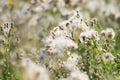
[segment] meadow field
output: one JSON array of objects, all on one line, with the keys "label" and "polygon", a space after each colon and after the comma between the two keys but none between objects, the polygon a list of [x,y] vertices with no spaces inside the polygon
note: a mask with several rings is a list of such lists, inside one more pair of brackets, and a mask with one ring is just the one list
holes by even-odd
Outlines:
[{"label": "meadow field", "polygon": [[120,0],[0,0],[0,80],[120,80]]}]

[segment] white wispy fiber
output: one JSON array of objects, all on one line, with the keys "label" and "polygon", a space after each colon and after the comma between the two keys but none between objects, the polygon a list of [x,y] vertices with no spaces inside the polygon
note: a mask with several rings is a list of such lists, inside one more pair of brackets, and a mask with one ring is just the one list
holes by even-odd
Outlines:
[{"label": "white wispy fiber", "polygon": [[50,80],[46,69],[43,67],[38,65],[33,62],[28,58],[23,60],[22,59],[22,64],[21,64],[24,70],[24,73],[23,80]]},{"label": "white wispy fiber", "polygon": [[78,47],[76,43],[72,40],[66,37],[62,36],[61,36],[59,37],[58,37],[51,41],[52,42],[47,45],[48,46],[49,46],[53,54],[54,53],[58,53],[58,55],[62,55],[62,54],[66,49],[73,48],[77,48]]},{"label": "white wispy fiber", "polygon": [[[64,55],[61,53],[64,53],[67,49],[72,48],[77,48],[77,44],[75,43],[73,39],[72,34],[74,30],[75,29],[79,29],[79,30],[83,32],[82,34],[81,32],[81,36],[80,34],[81,38],[85,33],[85,37],[89,38],[93,38],[94,37],[97,41],[98,36],[97,38],[97,32],[93,30],[90,30],[89,32],[89,28],[82,16],[80,14],[78,10],[77,12],[75,12],[73,16],[67,20],[63,22],[59,23],[59,25],[52,30],[51,30],[50,34],[44,41],[47,47],[48,51],[48,52],[53,53],[58,53],[58,55]],[[87,31],[85,32],[82,31]],[[78,36],[77,38],[79,38]]]},{"label": "white wispy fiber", "polygon": [[71,35],[70,30],[69,32],[69,28],[68,30],[65,26],[60,26],[56,28],[52,31],[51,30],[51,34],[54,38],[62,36],[69,36],[70,38]]},{"label": "white wispy fiber", "polygon": [[89,39],[98,40],[100,39],[98,34],[97,31],[96,31],[93,29],[85,31],[81,33],[80,34],[79,39],[82,43],[85,39]]},{"label": "white wispy fiber", "polygon": [[89,80],[89,78],[87,74],[79,71],[80,70],[76,70],[76,71],[71,72],[71,78],[74,80]]},{"label": "white wispy fiber", "polygon": [[64,66],[67,70],[72,71],[77,70],[78,69],[76,65],[77,65],[78,62],[80,57],[76,54],[74,53],[70,55],[67,60],[64,64]]},{"label": "white wispy fiber", "polygon": [[73,14],[75,15],[73,16],[68,20],[70,23],[69,22],[70,26],[69,24],[70,28],[75,29],[73,28],[77,28],[83,31],[85,31],[89,29],[89,28],[85,22],[84,18],[83,17],[79,12],[78,10],[78,12]]}]

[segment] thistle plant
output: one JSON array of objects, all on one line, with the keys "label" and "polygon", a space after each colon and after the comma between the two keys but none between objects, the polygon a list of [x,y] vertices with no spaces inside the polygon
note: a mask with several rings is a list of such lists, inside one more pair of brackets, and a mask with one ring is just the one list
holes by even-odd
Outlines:
[{"label": "thistle plant", "polygon": [[[44,50],[45,53],[41,53],[40,56],[41,59],[44,60],[46,66],[47,63],[47,67],[50,68],[50,72],[53,72],[59,75],[54,76],[58,78],[56,79],[61,79],[61,77],[68,79],[77,80],[105,80],[110,79],[114,80],[116,78],[114,74],[113,74],[116,67],[114,65],[116,64],[114,60],[115,59],[114,54],[115,56],[114,49],[115,42],[114,41],[115,33],[112,28],[108,28],[104,30],[103,30],[99,28],[94,29],[94,27],[98,27],[99,25],[99,24],[96,19],[85,20],[80,14],[78,10],[73,17],[61,23],[51,31],[49,36],[47,37],[45,41],[46,47]],[[85,78],[81,76],[81,77],[76,75],[79,74],[77,75],[83,74],[88,77]],[[76,72],[76,74],[74,77],[74,72]],[[59,60],[59,62],[53,60]],[[54,61],[54,65],[52,62],[52,61]],[[58,70],[58,66],[59,68],[61,70]],[[60,77],[58,76],[63,75]]]}]

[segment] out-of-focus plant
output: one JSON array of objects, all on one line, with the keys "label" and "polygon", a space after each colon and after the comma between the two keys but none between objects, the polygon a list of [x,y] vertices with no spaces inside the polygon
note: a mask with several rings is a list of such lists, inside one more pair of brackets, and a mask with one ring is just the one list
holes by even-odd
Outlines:
[{"label": "out-of-focus plant", "polygon": [[12,63],[12,58],[13,52],[15,48],[17,45],[18,44],[14,42],[16,38],[15,37],[16,29],[11,21],[8,22],[8,21],[4,22],[3,22],[0,27],[0,60],[1,74],[1,79],[4,80],[15,80],[15,68],[13,64]]}]

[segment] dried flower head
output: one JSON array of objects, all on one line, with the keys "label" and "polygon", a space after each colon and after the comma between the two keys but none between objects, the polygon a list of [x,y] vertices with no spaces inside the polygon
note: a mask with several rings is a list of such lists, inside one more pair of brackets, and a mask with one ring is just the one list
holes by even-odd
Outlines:
[{"label": "dried flower head", "polygon": [[86,40],[84,39],[88,39],[99,40],[99,36],[97,32],[98,31],[96,31],[92,29],[90,30],[85,31],[81,33],[80,32],[79,40],[82,42]]},{"label": "dried flower head", "polygon": [[78,69],[76,65],[77,65],[79,58],[79,56],[78,55],[74,53],[75,54],[71,54],[68,58],[64,65],[66,69],[66,70],[73,71]]},{"label": "dried flower head", "polygon": [[101,34],[107,38],[113,39],[115,37],[115,33],[112,28],[108,28],[106,29],[101,31]]},{"label": "dried flower head", "polygon": [[103,54],[103,61],[106,62],[113,61],[114,59],[114,57],[111,52],[107,52]]},{"label": "dried flower head", "polygon": [[0,28],[1,28],[2,35],[3,34],[6,38],[6,36],[10,35],[13,27],[13,23],[10,21],[7,21],[3,22]]},{"label": "dried flower head", "polygon": [[50,43],[46,45],[50,47],[48,48],[51,52],[56,53],[58,53],[58,55],[62,55],[62,52],[63,54],[66,49],[77,48],[77,44],[72,40],[66,37],[60,36],[62,37],[58,37],[52,40],[51,43]]},{"label": "dried flower head", "polygon": [[71,72],[71,78],[74,80],[89,80],[89,78],[87,74],[83,72],[81,72],[78,70],[76,71]]},{"label": "dried flower head", "polygon": [[44,67],[38,65],[33,62],[28,58],[27,59],[23,59],[22,62],[22,66],[24,69],[24,74],[23,79],[26,80],[49,80],[49,77],[47,71]]}]

